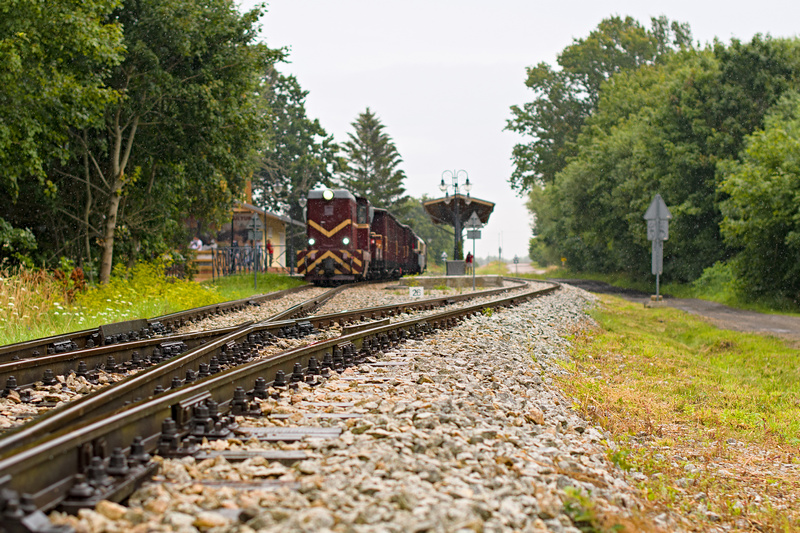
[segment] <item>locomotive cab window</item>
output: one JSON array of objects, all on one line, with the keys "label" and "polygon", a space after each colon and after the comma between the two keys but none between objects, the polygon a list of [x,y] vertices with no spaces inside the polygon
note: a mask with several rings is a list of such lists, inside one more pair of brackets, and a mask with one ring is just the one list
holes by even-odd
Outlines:
[{"label": "locomotive cab window", "polygon": [[357,224],[366,224],[367,222],[367,206],[365,205],[359,205],[357,211]]}]

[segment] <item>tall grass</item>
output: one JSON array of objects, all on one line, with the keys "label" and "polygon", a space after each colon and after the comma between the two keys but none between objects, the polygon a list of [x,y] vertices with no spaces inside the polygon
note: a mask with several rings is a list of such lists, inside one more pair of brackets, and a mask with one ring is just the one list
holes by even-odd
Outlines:
[{"label": "tall grass", "polygon": [[100,325],[139,318],[150,318],[191,308],[278,290],[302,284],[302,281],[275,274],[259,276],[259,291],[253,291],[253,277],[245,275],[226,278],[217,284],[201,284],[166,276],[163,263],[138,263],[132,270],[118,264],[109,283],[92,287],[73,296],[73,289],[64,276],[55,276],[44,271],[21,270],[0,272],[0,345],[8,344],[96,327]]},{"label": "tall grass", "polygon": [[46,271],[21,269],[0,271],[0,343],[17,342],[9,339],[20,339],[35,338],[36,332],[51,329],[63,320],[52,312],[68,300],[67,287]]}]

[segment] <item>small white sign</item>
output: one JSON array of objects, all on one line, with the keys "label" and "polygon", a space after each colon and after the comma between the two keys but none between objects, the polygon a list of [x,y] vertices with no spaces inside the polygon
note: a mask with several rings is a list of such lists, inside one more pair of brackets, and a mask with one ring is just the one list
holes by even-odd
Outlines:
[{"label": "small white sign", "polygon": [[413,298],[419,298],[424,296],[424,288],[422,287],[409,287],[409,296]]}]

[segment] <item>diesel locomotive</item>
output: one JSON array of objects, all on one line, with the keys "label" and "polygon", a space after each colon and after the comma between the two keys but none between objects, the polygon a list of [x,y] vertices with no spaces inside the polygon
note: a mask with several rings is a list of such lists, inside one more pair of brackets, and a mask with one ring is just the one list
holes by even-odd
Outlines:
[{"label": "diesel locomotive", "polygon": [[426,267],[426,244],[409,227],[398,222],[396,218],[386,210],[371,206],[366,199],[343,189],[310,190],[307,199],[307,248],[297,251],[297,270],[308,282],[325,286],[363,280],[396,279],[405,274],[422,273]]}]

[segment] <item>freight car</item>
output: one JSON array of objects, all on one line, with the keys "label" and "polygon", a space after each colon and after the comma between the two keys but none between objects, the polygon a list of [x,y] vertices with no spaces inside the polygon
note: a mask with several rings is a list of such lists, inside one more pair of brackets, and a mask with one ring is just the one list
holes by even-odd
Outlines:
[{"label": "freight car", "polygon": [[298,251],[297,270],[308,281],[318,285],[332,285],[363,280],[386,279],[397,279],[404,274],[422,273],[426,267],[426,244],[408,226],[401,224],[388,210],[372,207],[365,198],[356,196],[344,189],[335,190],[327,189],[310,191],[307,198],[307,249]]}]

